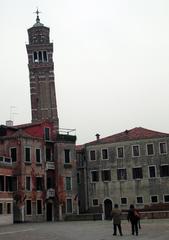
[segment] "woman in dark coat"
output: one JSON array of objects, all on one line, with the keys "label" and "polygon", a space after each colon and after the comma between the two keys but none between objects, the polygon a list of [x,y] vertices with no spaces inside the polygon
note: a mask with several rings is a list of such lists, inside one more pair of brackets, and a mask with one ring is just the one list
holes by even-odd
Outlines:
[{"label": "woman in dark coat", "polygon": [[130,220],[131,224],[132,235],[136,234],[137,236],[138,234],[138,224],[140,219],[140,215],[138,211],[135,209],[133,204],[131,204],[130,207],[130,209],[129,209],[127,218],[129,222]]}]

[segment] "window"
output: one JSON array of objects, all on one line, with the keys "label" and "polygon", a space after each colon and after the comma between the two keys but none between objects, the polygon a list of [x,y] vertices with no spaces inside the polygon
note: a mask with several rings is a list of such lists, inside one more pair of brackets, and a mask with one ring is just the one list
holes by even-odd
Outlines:
[{"label": "window", "polygon": [[26,200],[26,215],[31,215],[32,213],[32,204],[31,200]]},{"label": "window", "polygon": [[99,180],[99,172],[95,170],[93,171],[91,171],[91,181],[94,182],[98,182]]},{"label": "window", "polygon": [[96,151],[94,150],[92,150],[88,153],[90,153],[90,160],[96,160]]},{"label": "window", "polygon": [[118,147],[117,150],[117,157],[119,158],[123,158],[124,156],[124,148],[122,147]]},{"label": "window", "polygon": [[7,157],[5,157],[4,160],[5,163],[10,164],[12,163],[11,158]]},{"label": "window", "polygon": [[11,176],[6,176],[6,191],[8,192],[12,192],[13,190],[13,177]]},{"label": "window", "polygon": [[50,176],[48,176],[47,179],[47,189],[54,188],[54,177]]},{"label": "window", "polygon": [[51,150],[50,148],[46,147],[46,161],[52,161],[52,157]]},{"label": "window", "polygon": [[3,162],[4,160],[3,156],[0,156],[0,162]]},{"label": "window", "polygon": [[138,196],[137,198],[136,196],[136,200],[137,204],[142,204],[143,202],[143,197],[142,196]]},{"label": "window", "polygon": [[43,51],[43,58],[44,62],[47,62],[47,52],[45,51]]},{"label": "window", "polygon": [[158,203],[158,196],[154,195],[150,197],[151,203]]},{"label": "window", "polygon": [[142,169],[141,167],[135,167],[137,168],[133,168],[133,179],[139,179],[143,178]]},{"label": "window", "polygon": [[25,147],[25,162],[31,162],[30,148],[31,147]]},{"label": "window", "polygon": [[65,164],[68,163],[66,164],[70,163],[70,150],[69,149],[65,149],[64,151],[65,155]]},{"label": "window", "polygon": [[17,149],[15,148],[11,148],[10,150],[10,154],[12,161],[12,162],[16,162],[17,160]]},{"label": "window", "polygon": [[66,200],[66,209],[67,213],[72,213],[72,198],[71,200],[70,198]]},{"label": "window", "polygon": [[111,181],[111,171],[109,170],[103,170],[101,171],[102,175],[102,181]]},{"label": "window", "polygon": [[43,178],[41,177],[36,177],[36,190],[38,191],[42,191],[43,189]]},{"label": "window", "polygon": [[127,172],[125,168],[120,168],[122,169],[117,169],[117,179],[120,180],[127,180]]},{"label": "window", "polygon": [[102,149],[102,160],[107,160],[108,158],[108,150],[106,149]]},{"label": "window", "polygon": [[31,191],[31,177],[30,176],[26,176],[25,190],[27,191]]},{"label": "window", "polygon": [[156,167],[154,166],[150,166],[148,167],[149,169],[149,178],[153,178],[156,177]]},{"label": "window", "polygon": [[4,176],[0,176],[0,191],[4,191]]},{"label": "window", "polygon": [[39,62],[42,62],[42,52],[40,51],[38,52],[39,56]]},{"label": "window", "polygon": [[33,58],[34,62],[38,62],[38,57],[37,52],[34,52]]},{"label": "window", "polygon": [[6,208],[7,214],[11,214],[12,212],[11,203],[7,203],[6,206]]},{"label": "window", "polygon": [[147,147],[147,155],[153,155],[154,153],[154,145],[152,144],[148,144],[146,145]]},{"label": "window", "polygon": [[92,203],[94,207],[95,206],[96,206],[100,205],[98,203],[98,199],[93,199]]},{"label": "window", "polygon": [[49,128],[45,128],[44,131],[45,136],[45,140],[50,140],[50,129]]},{"label": "window", "polygon": [[36,152],[36,163],[41,163],[41,149],[38,149],[37,147]]},{"label": "window", "polygon": [[72,190],[72,178],[70,177],[66,177],[66,190],[68,191]]},{"label": "window", "polygon": [[140,146],[138,145],[133,145],[132,148],[132,156],[135,157],[139,157],[140,155]]},{"label": "window", "polygon": [[78,172],[77,175],[77,183],[80,184],[81,182],[80,176],[80,172]]},{"label": "window", "polygon": [[37,200],[37,214],[40,215],[42,214],[42,200]]},{"label": "window", "polygon": [[164,203],[169,203],[169,195],[164,195]]},{"label": "window", "polygon": [[13,186],[12,185],[13,191],[17,191],[18,187],[17,182],[17,177],[15,176],[13,176],[12,184]]},{"label": "window", "polygon": [[169,175],[169,165],[161,165],[160,168],[160,177],[168,177]]},{"label": "window", "polygon": [[123,197],[121,199],[121,205],[127,205],[127,198]]},{"label": "window", "polygon": [[4,203],[0,202],[0,214],[3,214],[3,204]]},{"label": "window", "polygon": [[166,154],[167,152],[167,144],[165,142],[161,142],[160,144],[159,142],[160,154]]}]

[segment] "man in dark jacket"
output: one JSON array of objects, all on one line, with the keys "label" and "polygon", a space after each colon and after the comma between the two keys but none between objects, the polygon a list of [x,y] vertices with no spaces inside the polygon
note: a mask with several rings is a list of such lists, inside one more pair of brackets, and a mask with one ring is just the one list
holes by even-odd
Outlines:
[{"label": "man in dark jacket", "polygon": [[140,215],[138,211],[135,209],[133,204],[131,204],[130,207],[130,209],[129,209],[127,218],[129,222],[130,220],[131,224],[132,235],[136,234],[137,236],[138,234],[138,224],[140,219]]},{"label": "man in dark jacket", "polygon": [[117,235],[117,227],[119,231],[119,234],[122,236],[121,220],[121,211],[118,207],[118,204],[116,204],[115,203],[114,208],[112,211],[112,215],[113,221],[114,231],[113,235]]}]

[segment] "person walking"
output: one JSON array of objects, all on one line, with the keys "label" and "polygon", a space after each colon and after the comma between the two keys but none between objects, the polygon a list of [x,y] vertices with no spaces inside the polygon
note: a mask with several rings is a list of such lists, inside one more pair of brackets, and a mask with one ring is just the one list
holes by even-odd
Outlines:
[{"label": "person walking", "polygon": [[128,212],[127,220],[130,221],[131,225],[132,236],[133,235],[135,234],[138,235],[138,226],[140,218],[140,213],[139,215],[138,209],[137,211],[132,203],[130,206],[130,208]]},{"label": "person walking", "polygon": [[118,207],[118,204],[115,204],[114,207],[113,211],[112,209],[112,213],[113,225],[114,231],[113,235],[117,235],[117,227],[119,232],[119,233],[122,237],[123,233],[122,235],[121,220],[121,216],[122,212],[121,211]]}]

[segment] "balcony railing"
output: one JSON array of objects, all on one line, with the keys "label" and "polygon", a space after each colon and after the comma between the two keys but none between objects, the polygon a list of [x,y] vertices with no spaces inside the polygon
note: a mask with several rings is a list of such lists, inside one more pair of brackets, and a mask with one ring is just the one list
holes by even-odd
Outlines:
[{"label": "balcony railing", "polygon": [[54,162],[46,162],[46,170],[54,170],[55,169],[55,165]]},{"label": "balcony railing", "polygon": [[56,197],[55,196],[55,189],[54,189],[51,188],[47,190],[47,197],[46,195],[47,199],[52,198]]}]

